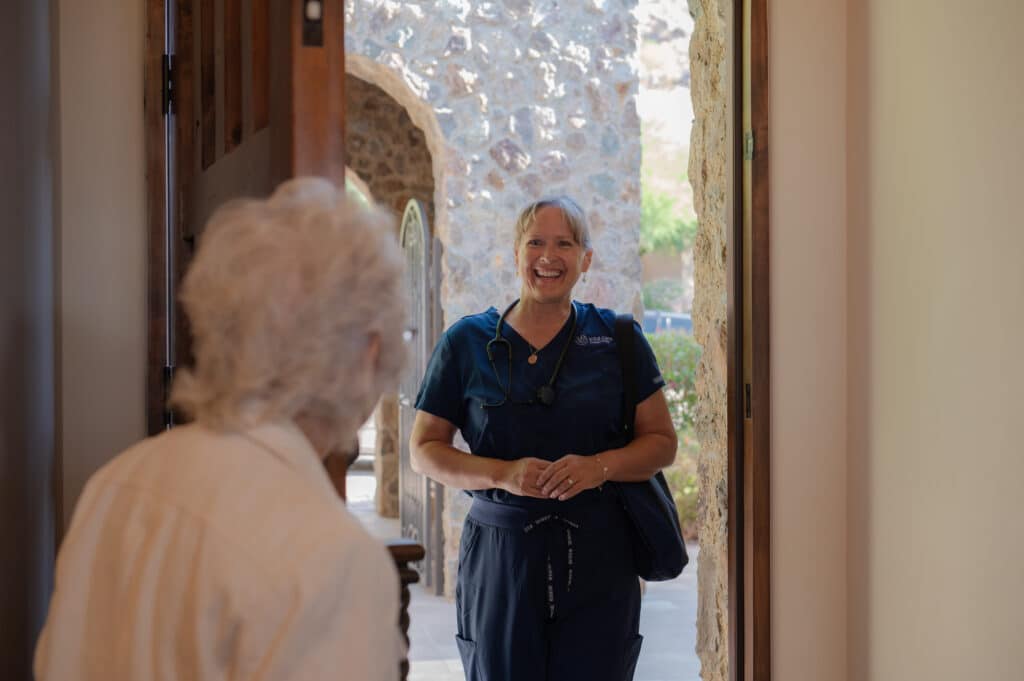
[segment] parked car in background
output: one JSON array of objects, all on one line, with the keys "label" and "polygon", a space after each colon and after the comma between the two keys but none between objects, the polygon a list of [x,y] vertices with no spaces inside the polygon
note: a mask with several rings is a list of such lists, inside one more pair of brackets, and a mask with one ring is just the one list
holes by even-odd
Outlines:
[{"label": "parked car in background", "polygon": [[642,328],[645,333],[657,333],[665,331],[682,331],[692,334],[692,319],[690,314],[686,313],[679,313],[656,310],[646,310],[644,313]]}]

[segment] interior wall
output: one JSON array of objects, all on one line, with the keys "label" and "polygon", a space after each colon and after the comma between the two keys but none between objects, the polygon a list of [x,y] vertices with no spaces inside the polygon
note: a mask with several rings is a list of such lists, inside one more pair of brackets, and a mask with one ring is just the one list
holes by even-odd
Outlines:
[{"label": "interior wall", "polygon": [[0,322],[0,549],[0,668],[4,679],[29,681],[35,640],[45,617],[51,586],[59,504],[54,484],[57,474],[55,432],[55,335],[54,312],[55,241],[53,211],[56,149],[53,120],[55,101],[52,63],[51,4],[34,0],[9,0],[0,4],[0,126]]},{"label": "interior wall", "polygon": [[[949,0],[851,1],[848,34],[845,0],[774,0],[770,1],[772,102],[773,644],[774,678],[814,681],[844,680],[847,658],[851,680],[1015,678],[1024,662],[1015,634],[1024,628],[1018,595],[1023,592],[1024,538],[1016,501],[1024,464],[1015,435],[1024,372],[1014,339],[1024,337],[1021,220],[1016,211],[1024,99],[1014,70],[1021,60],[1010,39],[1024,20],[1016,0],[992,0],[971,13]],[[59,0],[62,165],[60,170],[61,424],[67,514],[88,474],[144,432],[145,227],[142,115],[143,8],[139,2]]]},{"label": "interior wall", "polygon": [[59,0],[59,33],[60,131],[61,147],[59,228],[62,250],[60,262],[61,336],[59,351],[62,373],[59,391],[64,482],[64,513],[67,520],[87,478],[108,459],[145,434],[146,244],[144,144],[143,129],[143,60],[145,3],[120,0]]},{"label": "interior wall", "polygon": [[847,384],[845,144],[846,106],[845,0],[769,0],[771,231],[770,258],[771,281],[772,479],[771,489],[772,537],[772,678],[790,681],[839,681],[846,678],[846,398]]},{"label": "interior wall", "polygon": [[1024,6],[1017,0],[990,0],[969,7],[951,0],[864,0],[850,3],[849,268],[851,337],[850,352],[850,674],[851,681],[1020,679],[1024,662],[1020,633],[1024,628],[1024,532],[1020,502],[1024,467],[1020,431],[1024,366],[1019,340],[1024,337],[1024,234],[1020,200],[1024,110],[1019,34],[1024,22]]}]

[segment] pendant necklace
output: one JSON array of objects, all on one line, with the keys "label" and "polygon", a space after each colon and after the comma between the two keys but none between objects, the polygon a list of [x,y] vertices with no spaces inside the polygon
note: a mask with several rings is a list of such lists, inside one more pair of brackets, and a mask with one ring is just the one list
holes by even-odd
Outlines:
[{"label": "pendant necklace", "polygon": [[527,359],[528,363],[531,365],[535,365],[538,360],[538,355],[539,349],[535,348],[528,341],[527,344],[530,349],[531,353]]}]

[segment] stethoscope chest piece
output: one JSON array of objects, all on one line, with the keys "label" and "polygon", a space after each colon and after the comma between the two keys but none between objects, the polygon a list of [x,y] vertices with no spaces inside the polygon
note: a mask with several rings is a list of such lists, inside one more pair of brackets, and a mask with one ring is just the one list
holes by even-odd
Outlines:
[{"label": "stethoscope chest piece", "polygon": [[[502,399],[497,402],[482,402],[481,407],[486,408],[499,407],[510,401],[512,372],[512,347],[510,342],[501,336],[501,329],[506,316],[519,301],[517,300],[508,307],[501,315],[496,326],[495,337],[486,344],[486,353],[496,379],[503,392]],[[556,396],[554,385],[563,363],[569,347],[572,343],[575,334],[577,318],[575,304],[571,302],[571,327],[567,340],[559,356],[550,379],[547,384],[539,387],[535,394],[535,399],[524,404],[533,404],[538,403],[544,406],[550,406],[554,403]],[[503,385],[494,360],[494,352],[492,348],[496,345],[504,346],[508,359],[508,383]],[[534,352],[528,359],[529,364],[534,364],[538,360]]]}]

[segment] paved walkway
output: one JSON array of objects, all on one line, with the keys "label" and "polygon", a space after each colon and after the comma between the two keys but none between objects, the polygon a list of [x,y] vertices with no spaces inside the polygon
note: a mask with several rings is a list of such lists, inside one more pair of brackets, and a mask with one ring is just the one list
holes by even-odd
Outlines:
[{"label": "paved walkway", "polygon": [[[690,546],[691,563],[680,577],[673,581],[648,584],[643,600],[641,614],[641,632],[645,637],[634,681],[699,681],[699,662],[694,652],[697,603],[696,570],[697,546]],[[453,602],[426,592],[421,586],[413,585],[410,606],[410,681],[464,681],[464,675],[455,642],[455,610]],[[350,509],[363,521],[372,534],[383,539],[399,536],[398,520],[381,518],[373,511],[374,478],[372,472],[350,472],[347,483]]]}]

